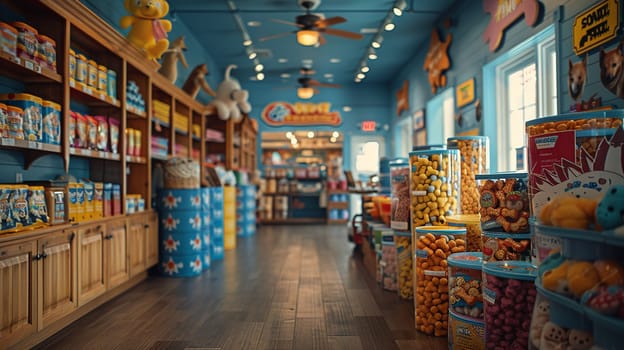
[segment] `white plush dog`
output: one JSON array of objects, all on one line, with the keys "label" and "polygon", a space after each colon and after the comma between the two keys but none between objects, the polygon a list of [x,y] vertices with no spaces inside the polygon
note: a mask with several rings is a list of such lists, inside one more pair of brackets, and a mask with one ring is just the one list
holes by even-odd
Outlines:
[{"label": "white plush dog", "polygon": [[238,81],[230,77],[230,73],[232,69],[236,68],[236,65],[229,65],[226,70],[225,74],[225,78],[219,85],[216,94],[216,98],[208,104],[215,106],[218,115],[220,119],[225,120],[232,118],[236,122],[240,121],[243,117],[242,113],[249,113],[251,110],[251,106],[248,102],[248,91],[242,89]]}]

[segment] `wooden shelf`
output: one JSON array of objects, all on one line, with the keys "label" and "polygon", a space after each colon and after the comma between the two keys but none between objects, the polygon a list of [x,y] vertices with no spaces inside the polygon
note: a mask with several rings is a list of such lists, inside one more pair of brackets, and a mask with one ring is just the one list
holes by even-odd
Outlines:
[{"label": "wooden shelf", "polygon": [[159,119],[153,117],[151,118],[153,123],[159,125],[163,127],[169,128],[170,126],[170,124],[163,121]]},{"label": "wooden shelf", "polygon": [[93,158],[109,160],[120,161],[121,159],[121,155],[109,152],[105,152],[94,150],[75,148],[70,148],[70,154],[72,155]]},{"label": "wooden shelf", "polygon": [[126,106],[126,111],[127,111],[129,116],[134,117],[146,119],[147,118],[147,114],[145,111],[141,111],[131,106]]},{"label": "wooden shelf", "polygon": [[4,52],[0,51],[0,75],[6,76],[23,81],[30,82],[35,82],[39,83],[44,82],[50,82],[61,83],[63,80],[61,75],[56,72],[41,66],[31,60],[27,60],[16,57]]},{"label": "wooden shelf", "polygon": [[93,106],[101,106],[114,107],[119,108],[121,105],[120,101],[109,96],[81,83],[77,83],[72,80],[70,83],[71,90],[74,94],[74,97],[88,105]]},{"label": "wooden shelf", "polygon": [[54,153],[61,153],[61,145],[54,145],[35,141],[31,141],[9,138],[0,138],[0,145],[4,146],[18,149],[22,149],[42,151]]},{"label": "wooden shelf", "polygon": [[139,156],[134,156],[126,155],[126,158],[127,162],[131,163],[140,164],[147,164],[147,160],[145,157]]}]

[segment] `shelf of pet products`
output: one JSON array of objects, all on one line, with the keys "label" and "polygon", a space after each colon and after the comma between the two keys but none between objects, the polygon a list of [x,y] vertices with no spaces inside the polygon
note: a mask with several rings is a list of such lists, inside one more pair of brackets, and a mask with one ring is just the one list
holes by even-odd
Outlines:
[{"label": "shelf of pet products", "polygon": [[568,329],[580,329],[593,334],[594,344],[604,348],[616,348],[619,343],[619,336],[624,330],[624,263],[621,256],[621,249],[624,245],[624,218],[621,214],[623,206],[624,185],[616,185],[606,190],[605,195],[598,201],[584,198],[566,197],[556,197],[541,209],[537,222],[533,224],[534,235],[553,239],[560,242],[560,249],[547,256],[541,263],[535,284],[540,294],[544,296],[550,304],[550,321],[560,327]]},{"label": "shelf of pet products", "polygon": [[18,139],[7,137],[0,137],[0,145],[11,148],[20,149],[30,150],[43,151],[53,153],[61,153],[61,145],[55,145],[42,142],[32,141],[22,139]]},{"label": "shelf of pet products", "polygon": [[62,76],[55,71],[40,65],[35,61],[18,57],[12,54],[4,52],[0,52],[0,75],[22,80],[26,82],[41,83],[51,82],[60,83],[63,81]]}]

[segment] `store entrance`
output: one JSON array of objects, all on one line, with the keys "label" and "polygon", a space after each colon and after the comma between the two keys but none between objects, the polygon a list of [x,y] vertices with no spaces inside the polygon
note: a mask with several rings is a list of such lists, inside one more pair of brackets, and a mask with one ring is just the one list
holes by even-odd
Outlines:
[{"label": "store entrance", "polygon": [[[356,181],[366,182],[371,175],[379,174],[379,159],[386,156],[384,136],[369,136],[351,136],[351,142],[350,163],[353,176]],[[350,213],[361,213],[361,196],[357,195],[352,195],[350,199]]]}]

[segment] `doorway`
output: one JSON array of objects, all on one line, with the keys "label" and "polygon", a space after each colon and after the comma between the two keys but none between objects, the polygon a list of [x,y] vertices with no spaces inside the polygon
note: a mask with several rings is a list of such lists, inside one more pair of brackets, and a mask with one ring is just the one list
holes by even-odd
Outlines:
[{"label": "doorway", "polygon": [[[385,144],[385,140],[383,136],[375,135],[359,135],[351,137],[351,153],[350,158],[351,169],[354,179],[366,182],[371,175],[379,174],[379,159],[386,155]],[[352,215],[361,212],[361,195],[351,195],[350,202],[350,211]]]}]

